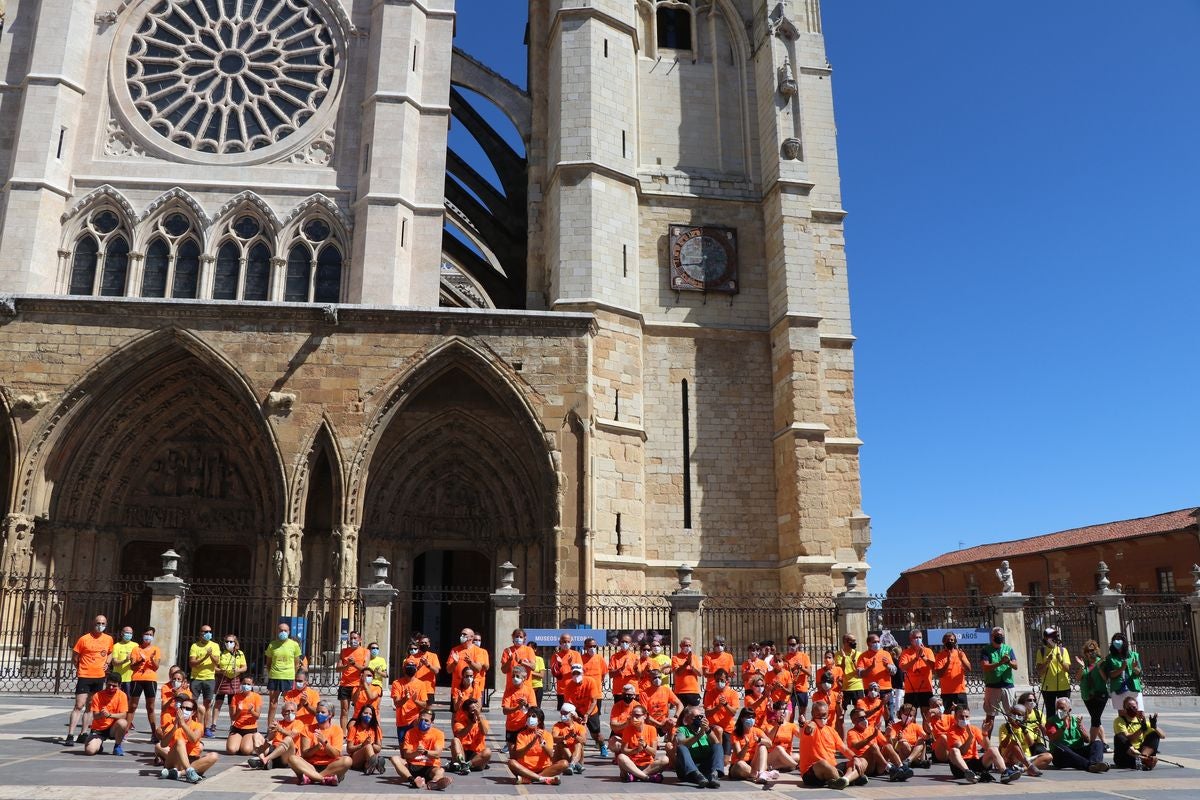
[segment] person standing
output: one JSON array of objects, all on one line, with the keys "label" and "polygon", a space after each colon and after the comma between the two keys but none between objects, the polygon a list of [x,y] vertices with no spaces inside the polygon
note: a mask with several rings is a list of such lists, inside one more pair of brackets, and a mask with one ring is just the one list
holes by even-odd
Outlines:
[{"label": "person standing", "polygon": [[469,666],[474,672],[476,682],[482,683],[484,673],[490,660],[484,650],[474,644],[475,634],[474,630],[465,626],[460,633],[460,643],[453,648],[448,655],[445,667],[450,672],[452,685],[460,683],[462,670]]},{"label": "person standing", "polygon": [[807,708],[810,701],[810,693],[814,680],[815,673],[809,656],[801,647],[797,636],[789,635],[786,640],[787,652],[782,660],[793,678],[792,707],[796,724],[801,724],[805,722]]},{"label": "person standing", "polygon": [[611,685],[615,694],[617,694],[617,688],[631,682],[638,682],[639,674],[638,655],[633,645],[631,634],[625,633],[620,635],[616,650],[609,660],[608,669]]},{"label": "person standing", "polygon": [[1128,639],[1121,631],[1112,636],[1109,653],[1100,664],[1100,672],[1107,682],[1114,710],[1120,711],[1124,708],[1126,699],[1133,698],[1140,710],[1144,708],[1142,696],[1143,683],[1142,678],[1142,668],[1138,654],[1131,651]]},{"label": "person standing", "polygon": [[1100,670],[1101,661],[1098,642],[1089,639],[1084,645],[1082,658],[1077,657],[1076,661],[1080,673],[1079,678],[1080,692],[1090,718],[1089,740],[1104,744],[1103,715],[1104,709],[1108,702],[1108,686]]},{"label": "person standing", "polygon": [[216,674],[217,682],[214,706],[212,717],[212,727],[216,727],[223,701],[229,704],[229,719],[233,722],[235,713],[232,707],[232,700],[239,695],[242,677],[247,672],[247,661],[237,636],[231,633],[223,636],[223,644],[218,661]]},{"label": "person standing", "polygon": [[1044,630],[1043,643],[1037,650],[1035,662],[1035,674],[1040,683],[1043,701],[1047,717],[1054,715],[1058,698],[1070,697],[1071,689],[1070,677],[1071,659],[1066,647],[1062,644],[1061,632],[1051,625]]},{"label": "person standing", "polygon": [[394,681],[389,691],[395,711],[397,738],[402,746],[408,732],[417,722],[421,714],[433,703],[433,689],[431,685],[417,678],[418,670],[417,664],[406,661],[403,667],[401,677]]},{"label": "person standing", "polygon": [[72,648],[72,660],[77,676],[74,704],[70,714],[67,734],[62,742],[68,746],[76,744],[74,733],[76,726],[80,727],[79,740],[82,744],[91,719],[89,705],[93,695],[102,690],[112,657],[114,642],[112,637],[106,633],[107,619],[104,615],[98,615],[94,618],[92,631],[80,637]]},{"label": "person standing", "polygon": [[210,738],[215,735],[214,702],[216,687],[216,671],[219,663],[220,649],[213,640],[213,633],[210,625],[204,624],[199,629],[196,640],[189,648],[188,656],[190,687],[192,695],[201,711],[204,738]]},{"label": "person standing", "polygon": [[359,686],[361,671],[367,667],[370,656],[368,650],[361,645],[361,634],[356,631],[349,631],[347,645],[341,649],[338,664],[341,671],[337,695],[340,705],[339,726],[345,731],[347,718],[355,690]]},{"label": "person standing", "polygon": [[368,646],[368,650],[370,657],[368,664],[373,673],[375,683],[381,687],[387,686],[389,677],[388,666],[388,660],[382,656],[378,642],[370,642]]},{"label": "person standing", "polygon": [[602,699],[604,682],[608,667],[604,656],[600,655],[597,641],[591,637],[587,637],[584,642],[584,648],[582,659],[585,677],[594,681],[599,690],[591,715],[587,717],[587,727],[598,746],[599,756],[606,759],[610,756],[605,740],[601,737],[601,717],[603,703]]},{"label": "person standing", "polygon": [[535,694],[536,703],[539,708],[541,707],[544,695],[544,683],[546,671],[546,662],[541,652],[542,648],[534,648],[535,652],[534,666],[533,670],[529,672],[529,678]]},{"label": "person standing", "polygon": [[1005,631],[997,626],[991,630],[991,644],[983,650],[981,661],[985,686],[983,700],[985,716],[983,730],[986,739],[990,739],[997,710],[1007,714],[1011,713],[1013,702],[1013,674],[1018,668],[1018,657],[1012,647],[1006,643]]},{"label": "person standing", "polygon": [[142,633],[140,646],[134,651],[132,682],[132,691],[129,695],[129,717],[131,731],[133,726],[133,716],[138,707],[139,697],[145,696],[146,710],[152,744],[157,741],[155,711],[155,703],[158,691],[157,680],[157,671],[161,662],[161,649],[154,643],[155,629],[151,626]]},{"label": "person standing", "polygon": [[925,710],[933,693],[932,677],[936,661],[932,649],[925,647],[921,630],[912,630],[909,636],[909,646],[900,655],[898,667],[904,674],[903,688],[905,701],[920,709],[924,720]]},{"label": "person standing", "polygon": [[703,666],[701,658],[693,649],[693,641],[689,638],[685,637],[680,640],[680,645],[678,653],[671,657],[670,668],[673,677],[672,684],[675,693],[686,707],[699,706],[702,699],[700,684],[703,676]]},{"label": "person standing", "polygon": [[835,654],[834,665],[840,669],[842,674],[841,699],[841,706],[837,711],[837,730],[840,736],[844,729],[844,718],[847,708],[853,709],[856,703],[864,697],[864,685],[861,671],[858,665],[862,653],[857,650],[857,638],[852,634],[844,634],[841,649]]},{"label": "person standing", "polygon": [[[942,641],[943,645],[936,657],[933,672],[938,679],[941,697],[949,709],[960,705],[965,706],[968,702],[966,691],[966,674],[971,670],[971,663],[964,651],[958,647],[957,635],[952,632],[945,632]],[[923,709],[922,714],[924,719],[925,710]]]},{"label": "person standing", "polygon": [[296,678],[296,673],[301,667],[302,650],[298,642],[290,637],[290,626],[286,623],[280,623],[277,628],[276,639],[269,644],[265,651],[265,658],[268,674],[268,692],[269,700],[268,719],[274,720],[276,707],[280,694],[291,691]]},{"label": "person standing", "polygon": [[890,698],[892,691],[892,675],[898,671],[890,652],[882,648],[880,636],[872,632],[867,635],[867,651],[860,654],[856,664],[863,685],[877,685],[884,712],[884,721],[872,720],[872,725],[878,730],[891,722],[891,713]]},{"label": "person standing", "polygon": [[602,737],[599,711],[599,707],[603,693],[601,685],[592,677],[585,675],[585,665],[576,663],[571,669],[571,678],[561,685],[559,696],[565,700],[560,710],[570,704],[581,721],[586,721],[587,728],[602,757],[608,757],[607,747]]},{"label": "person standing", "polygon": [[[727,650],[725,637],[717,634],[713,638],[711,650],[703,656],[702,664],[705,681],[705,690],[706,694],[714,689],[716,681],[716,672],[723,669],[726,674],[726,680],[735,673],[735,665],[733,655]],[[615,676],[613,686],[618,685]]]},{"label": "person standing", "polygon": [[430,637],[424,634],[419,634],[414,641],[414,647],[410,647],[409,654],[404,660],[402,667],[407,664],[415,664],[417,669],[414,677],[429,685],[431,692],[436,692],[437,680],[442,668],[438,655],[432,651]]},{"label": "person standing", "polygon": [[558,648],[551,657],[549,664],[550,673],[555,682],[555,689],[557,700],[557,707],[561,708],[564,701],[564,694],[563,689],[571,679],[572,666],[579,664],[582,671],[582,659],[580,654],[572,648],[573,638],[571,634],[564,633],[560,637]]},{"label": "person standing", "polygon": [[500,670],[506,676],[505,685],[506,690],[511,686],[512,670],[518,666],[524,667],[528,673],[534,671],[536,660],[536,654],[532,646],[528,645],[525,629],[518,628],[512,631],[512,644],[501,653]]},{"label": "person standing", "polygon": [[[129,626],[124,626],[114,644],[110,670],[119,676],[121,688],[128,698],[132,697],[132,677],[134,669],[134,656],[138,646],[133,640],[133,628]],[[127,721],[131,729],[133,725],[133,716],[131,712],[127,714]]]}]

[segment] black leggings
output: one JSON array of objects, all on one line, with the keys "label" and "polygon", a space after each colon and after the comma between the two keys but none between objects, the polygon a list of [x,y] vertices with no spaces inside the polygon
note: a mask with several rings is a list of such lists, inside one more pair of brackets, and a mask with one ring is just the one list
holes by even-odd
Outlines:
[{"label": "black leggings", "polygon": [[1056,711],[1056,700],[1063,697],[1069,698],[1071,693],[1069,689],[1065,690],[1059,691],[1042,690],[1042,696],[1044,705],[1048,719],[1053,719]]},{"label": "black leggings", "polygon": [[[1114,763],[1119,768],[1131,769],[1135,764],[1133,757],[1128,752],[1131,746],[1129,738],[1121,733],[1114,737],[1113,749]],[[1161,736],[1155,732],[1150,732],[1144,738],[1138,751],[1141,753],[1149,749],[1152,754],[1157,754]]]},{"label": "black leggings", "polygon": [[1090,716],[1090,724],[1092,728],[1103,728],[1103,713],[1108,704],[1109,699],[1105,694],[1090,698],[1085,698],[1084,702]]}]

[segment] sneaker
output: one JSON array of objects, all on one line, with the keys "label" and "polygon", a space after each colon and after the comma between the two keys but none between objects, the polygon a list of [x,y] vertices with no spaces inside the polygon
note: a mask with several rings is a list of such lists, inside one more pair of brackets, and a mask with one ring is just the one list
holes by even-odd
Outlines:
[{"label": "sneaker", "polygon": [[185,775],[186,779],[189,783],[196,784],[200,782],[203,778],[195,769],[189,767],[186,771]]},{"label": "sneaker", "polygon": [[152,745],[158,744],[159,740],[157,734],[152,732],[149,738],[149,743]]},{"label": "sneaker", "polygon": [[980,783],[990,783],[995,781],[995,779],[991,773],[985,770],[978,773],[978,778]]},{"label": "sneaker", "polygon": [[1108,772],[1110,766],[1105,762],[1097,762],[1089,765],[1088,770],[1092,774]]},{"label": "sneaker", "polygon": [[901,779],[902,781],[906,781],[914,776],[913,769],[909,766],[904,766],[900,769],[903,776]]},{"label": "sneaker", "polygon": [[1145,769],[1141,756],[1139,755],[1134,757],[1134,771],[1141,771]]},{"label": "sneaker", "polygon": [[707,784],[707,778],[706,778],[698,772],[693,772],[683,778],[684,781],[694,784],[698,788],[705,788]]},{"label": "sneaker", "polygon": [[844,790],[850,785],[850,781],[845,776],[840,776],[837,778],[826,782],[825,787],[834,790]]},{"label": "sneaker", "polygon": [[623,777],[624,782],[632,783],[638,779],[631,773],[625,773]]},{"label": "sneaker", "polygon": [[865,786],[869,784],[869,780],[867,776],[861,775],[850,783],[854,786]]},{"label": "sneaker", "polygon": [[[77,742],[74,736],[68,733],[63,740],[63,746],[72,746]],[[82,738],[82,733],[79,737]]]},{"label": "sneaker", "polygon": [[339,783],[337,776],[331,775],[325,776],[322,780],[322,785],[327,786],[331,786],[336,787]]},{"label": "sneaker", "polygon": [[571,773],[577,775],[584,773],[584,766],[580,763],[574,763],[570,765]]},{"label": "sneaker", "polygon": [[1033,764],[1031,762],[1026,769],[1026,774],[1032,777],[1041,777],[1043,774],[1041,770]]},{"label": "sneaker", "polygon": [[610,758],[610,753],[607,747],[606,743],[601,743],[599,747],[599,756],[602,758]]},{"label": "sneaker", "polygon": [[930,769],[932,765],[931,760],[927,759],[920,759],[911,763],[911,767],[919,769]]},{"label": "sneaker", "polygon": [[264,760],[257,756],[252,756],[247,761],[247,766],[254,769],[266,769],[266,764]]},{"label": "sneaker", "polygon": [[115,744],[113,750],[113,756],[124,757],[125,753],[121,744]]},{"label": "sneaker", "polygon": [[540,782],[543,785],[560,785],[561,781],[557,775],[552,777],[546,777],[541,779]]},{"label": "sneaker", "polygon": [[1000,778],[1000,782],[1003,784],[1008,784],[1018,780],[1021,776],[1021,770],[1014,766],[1009,766],[1003,773]]},{"label": "sneaker", "polygon": [[177,770],[173,768],[165,768],[160,771],[159,776],[161,779],[178,780],[179,774]]},{"label": "sneaker", "polygon": [[965,771],[963,776],[968,784],[976,784],[979,780],[979,776],[975,772],[971,770]]},{"label": "sneaker", "polygon": [[664,779],[662,773],[656,773],[649,776],[649,781],[652,783],[663,783]]},{"label": "sneaker", "polygon": [[417,789],[425,789],[427,781],[422,777],[413,777],[412,786]]},{"label": "sneaker", "polygon": [[895,765],[890,765],[887,771],[888,773],[888,778],[889,782],[899,782],[903,780],[901,768]]},{"label": "sneaker", "polygon": [[705,788],[712,789],[719,789],[720,785],[719,781],[714,778],[711,778],[707,780]]},{"label": "sneaker", "polygon": [[530,778],[523,776],[518,776],[516,780],[518,785],[527,785],[532,783],[532,780]]},{"label": "sneaker", "polygon": [[499,751],[500,753],[504,753],[505,754],[509,753],[509,745],[506,743]]},{"label": "sneaker", "polygon": [[314,782],[306,775],[301,775],[297,780],[297,784],[305,786],[310,785]]}]

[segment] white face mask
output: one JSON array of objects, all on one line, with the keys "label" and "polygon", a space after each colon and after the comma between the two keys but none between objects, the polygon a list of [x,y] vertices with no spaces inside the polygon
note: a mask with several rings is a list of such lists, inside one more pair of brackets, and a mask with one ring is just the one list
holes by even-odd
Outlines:
[{"label": "white face mask", "polygon": [[466,643],[471,640],[471,637],[470,637],[466,635],[460,635],[460,643]]},{"label": "white face mask", "polygon": [[538,722],[537,718],[533,716],[529,716],[526,723],[528,728],[535,728],[538,726]]},{"label": "white face mask", "polygon": [[753,694],[761,694],[764,690],[764,686],[756,685],[752,687]]},{"label": "white face mask", "polygon": [[652,679],[652,683],[653,685],[658,686],[662,684],[662,680],[661,677],[657,677]]},{"label": "white face mask", "polygon": [[562,643],[560,642],[559,646],[559,650],[564,652],[569,651],[571,647],[570,643]]},{"label": "white face mask", "polygon": [[652,653],[656,655],[661,653],[662,650],[661,646],[656,645],[652,647]]},{"label": "white face mask", "polygon": [[573,682],[577,684],[581,684],[583,680],[584,676],[581,674],[573,674]]},{"label": "white face mask", "polygon": [[513,677],[512,682],[513,686],[518,686],[522,684],[525,678],[522,677]]},{"label": "white face mask", "polygon": [[513,637],[512,641],[514,645],[519,646],[524,645],[524,637]]},{"label": "white face mask", "polygon": [[226,643],[226,649],[231,652],[235,650],[236,646],[236,644],[231,642],[230,643]]},{"label": "white face mask", "polygon": [[969,728],[970,724],[970,719],[958,719],[957,722],[958,727],[965,729]]},{"label": "white face mask", "polygon": [[874,698],[879,696],[879,691],[877,690],[869,690],[868,692],[868,696]]},{"label": "white face mask", "polygon": [[295,688],[302,689],[306,686],[305,681],[301,680],[294,681]]},{"label": "white face mask", "polygon": [[719,653],[723,653],[725,650],[725,645],[723,644],[717,644],[715,647],[715,651]]},{"label": "white face mask", "polygon": [[586,648],[586,654],[594,656],[598,653],[598,648],[593,646]]},{"label": "white face mask", "polygon": [[1056,709],[1056,716],[1061,720],[1066,720],[1069,715],[1069,709]]},{"label": "white face mask", "polygon": [[410,655],[414,655],[418,653],[419,652],[419,648],[415,647],[410,647],[409,650]]},{"label": "white face mask", "polygon": [[193,714],[193,711],[189,709],[180,709],[180,715],[182,719],[187,720],[191,718]]},{"label": "white face mask", "polygon": [[571,715],[565,712],[561,714],[561,722],[571,722]]},{"label": "white face mask", "polygon": [[923,639],[920,637],[915,637],[912,641],[913,647],[921,647],[923,643]]},{"label": "white face mask", "polygon": [[716,681],[715,684],[718,689],[725,689],[727,685],[727,681]]},{"label": "white face mask", "polygon": [[881,644],[878,642],[873,642],[868,644],[868,646],[871,651],[879,651],[881,648]]},{"label": "white face mask", "polygon": [[681,647],[681,652],[686,655],[692,653],[692,648],[689,644]]},{"label": "white face mask", "polygon": [[294,720],[295,716],[295,712],[284,712],[282,716],[283,720],[290,721]]},{"label": "white face mask", "polygon": [[631,646],[631,642],[620,642],[620,649],[623,651],[628,651]]}]

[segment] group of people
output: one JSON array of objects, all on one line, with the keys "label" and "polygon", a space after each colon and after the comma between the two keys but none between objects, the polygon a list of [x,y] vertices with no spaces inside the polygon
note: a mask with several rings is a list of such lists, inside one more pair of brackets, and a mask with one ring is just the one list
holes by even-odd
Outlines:
[{"label": "group of people", "polygon": [[[189,649],[186,668],[172,664],[160,688],[157,676],[164,663],[151,627],[136,644],[128,626],[114,642],[101,615],[92,629],[73,648],[78,681],[65,744],[74,744],[77,725],[86,754],[99,754],[108,740],[119,757],[143,697],[159,777],[199,782],[222,756],[243,756],[251,769],[289,768],[301,784],[337,785],[351,769],[370,775],[392,771],[413,788],[446,789],[456,776],[489,768],[499,756],[517,783],[558,784],[563,776],[584,773],[584,750],[590,741],[601,759],[612,759],[623,781],[661,782],[666,771],[699,788],[717,788],[723,778],[773,786],[784,773],[796,773],[803,785],[840,789],[878,777],[900,782],[939,762],[968,784],[997,778],[1005,784],[1052,766],[1100,773],[1109,769],[1097,697],[1109,698],[1117,712],[1111,749],[1116,767],[1152,769],[1164,732],[1142,706],[1140,664],[1123,636],[1115,636],[1105,657],[1091,641],[1081,659],[1071,662],[1056,630],[1048,628],[1036,661],[1044,712],[1034,692],[1014,693],[1017,656],[998,627],[980,658],[985,686],[982,728],[973,725],[965,684],[972,665],[950,631],[936,656],[915,630],[906,649],[885,650],[877,633],[869,633],[863,652],[852,634],[814,666],[798,638],[750,643],[740,664],[718,635],[705,653],[684,637],[672,655],[660,638],[621,636],[607,659],[595,639],[562,634],[553,653],[541,654],[518,628],[498,658],[504,686],[499,705],[504,727],[503,745],[493,752],[486,709],[491,658],[475,631],[465,627],[443,663],[424,634],[414,633],[394,681],[376,644],[351,631],[338,657],[339,681],[335,702],[323,698],[311,684],[300,647],[283,622],[265,652],[268,713],[235,634],[214,641],[211,627],[203,624]],[[382,703],[386,692],[395,715],[396,754],[386,755]],[[1090,724],[1072,713],[1070,679],[1079,680]],[[447,718],[439,725],[437,681],[445,672],[450,684]],[[230,719],[223,753],[205,743],[216,736],[223,704]],[[550,721],[542,707],[543,690],[552,682],[558,703]],[[614,691],[604,735],[605,683]]]}]

